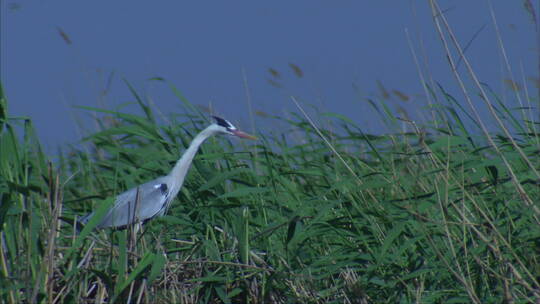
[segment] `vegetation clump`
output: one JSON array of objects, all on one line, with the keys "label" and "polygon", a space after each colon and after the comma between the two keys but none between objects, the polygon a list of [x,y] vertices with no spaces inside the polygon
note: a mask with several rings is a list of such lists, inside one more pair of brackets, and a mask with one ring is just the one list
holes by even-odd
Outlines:
[{"label": "vegetation clump", "polygon": [[[185,185],[168,214],[145,225],[142,232],[108,230],[75,232],[73,219],[113,199],[117,193],[166,173],[192,138],[206,123],[205,116],[188,106],[185,114],[174,117],[170,124],[160,124],[152,111],[137,95],[142,115],[95,109],[101,113],[102,130],[85,137],[86,150],[73,148],[52,164],[42,152],[29,119],[8,117],[6,97],[2,95],[0,146],[0,296],[3,302],[50,302],[217,303],[285,303],[474,302],[478,303],[513,302],[535,302],[540,296],[540,230],[538,205],[540,201],[537,124],[516,118],[509,110],[504,117],[526,131],[510,138],[500,133],[490,134],[496,146],[469,132],[449,102],[445,112],[434,111],[436,120],[422,127],[408,121],[411,131],[367,135],[357,123],[335,114],[321,114],[318,118],[327,122],[317,126],[310,117],[295,115],[291,120],[282,119],[290,128],[283,134],[262,133],[260,141],[251,145],[221,138],[210,140],[198,153]],[[389,124],[400,122],[388,116]]]}]

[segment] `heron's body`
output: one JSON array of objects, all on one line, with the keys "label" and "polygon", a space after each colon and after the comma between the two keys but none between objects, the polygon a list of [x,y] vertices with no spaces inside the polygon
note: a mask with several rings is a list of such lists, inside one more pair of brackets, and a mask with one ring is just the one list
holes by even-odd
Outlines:
[{"label": "heron's body", "polygon": [[[155,217],[164,215],[181,188],[194,157],[202,143],[208,138],[216,134],[221,133],[235,135],[241,137],[253,139],[253,137],[236,129],[231,123],[218,117],[214,117],[218,123],[212,124],[198,134],[193,140],[188,148],[177,162],[169,174],[158,178],[128,190],[118,195],[114,204],[108,211],[95,228],[103,228],[110,227],[121,228],[136,223],[147,221]],[[94,215],[93,212],[81,218],[80,222],[85,225]]]}]

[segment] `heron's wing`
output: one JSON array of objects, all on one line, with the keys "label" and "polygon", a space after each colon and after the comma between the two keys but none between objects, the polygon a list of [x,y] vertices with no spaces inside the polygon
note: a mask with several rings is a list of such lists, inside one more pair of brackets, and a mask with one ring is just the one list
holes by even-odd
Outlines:
[{"label": "heron's wing", "polygon": [[165,206],[169,196],[169,189],[165,176],[128,190],[120,194],[117,198],[112,208],[107,213],[97,227],[99,228],[112,227],[122,227],[137,222],[147,220],[157,215]]}]

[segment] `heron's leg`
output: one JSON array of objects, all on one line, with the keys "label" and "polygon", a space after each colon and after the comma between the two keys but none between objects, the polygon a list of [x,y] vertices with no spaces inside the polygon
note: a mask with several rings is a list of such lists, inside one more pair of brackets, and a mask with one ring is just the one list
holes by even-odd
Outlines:
[{"label": "heron's leg", "polygon": [[134,234],[137,235],[137,234],[142,227],[142,223],[141,222],[137,222],[134,226]]},{"label": "heron's leg", "polygon": [[135,249],[138,238],[138,232],[140,229],[140,222],[136,221],[138,222],[133,223],[132,225],[128,226],[127,233],[128,238],[129,242],[128,245],[128,249],[131,251]]}]

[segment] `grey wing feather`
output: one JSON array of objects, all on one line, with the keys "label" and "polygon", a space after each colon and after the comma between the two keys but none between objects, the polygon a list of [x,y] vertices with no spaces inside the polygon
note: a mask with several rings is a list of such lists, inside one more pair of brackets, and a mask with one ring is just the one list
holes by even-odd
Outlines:
[{"label": "grey wing feather", "polygon": [[[110,209],[97,226],[97,228],[116,227],[126,226],[134,223],[147,220],[157,215],[163,215],[169,196],[169,191],[165,176],[126,191],[117,196],[116,200],[112,208]],[[85,225],[93,215],[93,212],[80,220]]]}]

